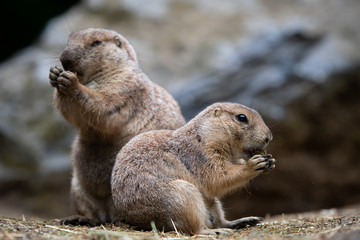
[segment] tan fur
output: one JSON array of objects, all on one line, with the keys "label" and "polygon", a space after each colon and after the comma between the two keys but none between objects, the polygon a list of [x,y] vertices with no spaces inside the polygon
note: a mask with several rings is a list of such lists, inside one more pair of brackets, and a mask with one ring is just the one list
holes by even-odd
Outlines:
[{"label": "tan fur", "polygon": [[69,123],[76,127],[78,131],[72,150],[73,166],[73,177],[71,189],[72,202],[79,216],[67,219],[66,223],[94,225],[114,220],[114,208],[111,197],[110,180],[111,172],[116,155],[123,145],[139,133],[154,129],[176,129],[185,123],[177,103],[167,91],[152,82],[140,69],[134,49],[126,39],[115,31],[102,29],[86,29],[70,35],[68,43],[60,58],[64,70],[59,67],[51,67],[49,76],[51,85],[55,88],[55,105]]},{"label": "tan fur", "polygon": [[[275,167],[275,161],[270,154],[263,154],[253,155],[256,150],[263,151],[272,137],[271,133],[257,112],[240,104],[226,103],[218,103],[209,107],[184,126],[174,131],[168,130],[152,131],[138,135],[126,144],[117,156],[112,175],[112,188],[113,200],[121,218],[125,222],[146,229],[150,229],[150,222],[154,221],[158,229],[174,230],[173,221],[178,231],[193,234],[198,233],[208,228],[228,227],[237,228],[258,223],[262,219],[257,217],[244,218],[232,221],[227,221],[218,198],[229,192],[244,186],[250,179]],[[249,122],[242,122],[236,117],[240,114],[245,114]]]}]

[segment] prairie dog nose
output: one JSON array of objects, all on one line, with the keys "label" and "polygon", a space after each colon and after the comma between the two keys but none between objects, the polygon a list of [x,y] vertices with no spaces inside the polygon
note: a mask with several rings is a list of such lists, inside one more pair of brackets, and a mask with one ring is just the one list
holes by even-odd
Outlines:
[{"label": "prairie dog nose", "polygon": [[268,144],[273,138],[273,136],[270,130],[269,131],[265,139],[265,143]]}]

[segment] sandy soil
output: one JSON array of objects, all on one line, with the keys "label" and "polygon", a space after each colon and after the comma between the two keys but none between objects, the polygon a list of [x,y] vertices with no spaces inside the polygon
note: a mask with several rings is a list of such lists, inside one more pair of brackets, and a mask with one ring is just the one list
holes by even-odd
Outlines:
[{"label": "sandy soil", "polygon": [[238,230],[224,229],[218,229],[214,231],[212,235],[199,235],[191,236],[183,235],[177,232],[164,233],[154,229],[148,232],[142,231],[136,231],[126,227],[116,227],[113,225],[108,225],[91,228],[85,227],[62,226],[57,219],[48,221],[41,219],[32,218],[28,219],[25,217],[20,218],[0,217],[0,239],[240,239],[267,239],[271,240],[284,239],[332,239],[330,240],[360,239],[360,205],[337,209],[331,209],[314,212],[295,214],[287,214],[276,216],[268,216],[264,222],[256,226]]}]

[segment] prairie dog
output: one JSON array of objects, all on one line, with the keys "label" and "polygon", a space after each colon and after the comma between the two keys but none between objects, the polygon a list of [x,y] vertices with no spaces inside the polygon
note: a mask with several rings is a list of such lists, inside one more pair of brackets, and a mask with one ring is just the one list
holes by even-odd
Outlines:
[{"label": "prairie dog", "polygon": [[71,193],[72,203],[78,215],[64,219],[63,223],[68,224],[94,225],[114,221],[114,207],[111,196],[110,176],[116,155],[123,146],[133,137],[139,133],[154,129],[175,129],[186,124],[177,103],[168,92],[151,81],[141,69],[138,62],[134,48],[123,36],[112,30],[90,28],[76,32],[70,35],[67,45],[60,57],[62,67],[51,67],[49,76],[51,85],[55,88],[54,98],[56,107],[62,114],[67,121],[77,129],[77,135],[72,147],[72,154],[73,174],[71,186]]},{"label": "prairie dog", "polygon": [[208,107],[184,126],[176,130],[159,130],[151,131],[138,135],[127,143],[117,155],[111,182],[113,199],[117,210],[121,217],[121,221],[145,229],[151,229],[150,222],[154,221],[158,229],[174,230],[174,225],[177,230],[190,234],[200,233],[207,228],[217,228],[221,227],[238,228],[257,224],[263,218],[255,217],[242,218],[232,221],[227,221],[218,198],[236,189],[241,187],[254,177],[275,167],[275,161],[270,154],[265,154],[265,148],[272,139],[272,134],[256,111],[239,104],[229,103],[217,103]]}]

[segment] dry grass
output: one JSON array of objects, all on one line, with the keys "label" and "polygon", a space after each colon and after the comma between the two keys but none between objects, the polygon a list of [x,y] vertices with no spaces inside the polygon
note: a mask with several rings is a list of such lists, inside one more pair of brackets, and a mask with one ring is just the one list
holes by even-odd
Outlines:
[{"label": "dry grass", "polygon": [[254,227],[238,230],[221,229],[218,233],[214,232],[214,235],[197,235],[192,237],[180,234],[176,232],[164,233],[155,230],[147,232],[141,231],[136,231],[111,225],[107,225],[93,228],[83,227],[61,226],[56,220],[48,221],[34,218],[30,219],[17,219],[6,217],[0,217],[0,239],[87,239],[101,240],[116,239],[167,239],[171,240],[180,239],[258,239],[267,239],[271,240],[276,239],[328,239],[333,237],[335,239],[347,239],[345,237],[352,237],[352,239],[360,239],[360,216],[359,212],[350,211],[354,215],[337,216],[339,211],[332,210],[332,212],[324,212],[293,215],[287,215],[269,218],[265,222]]}]

